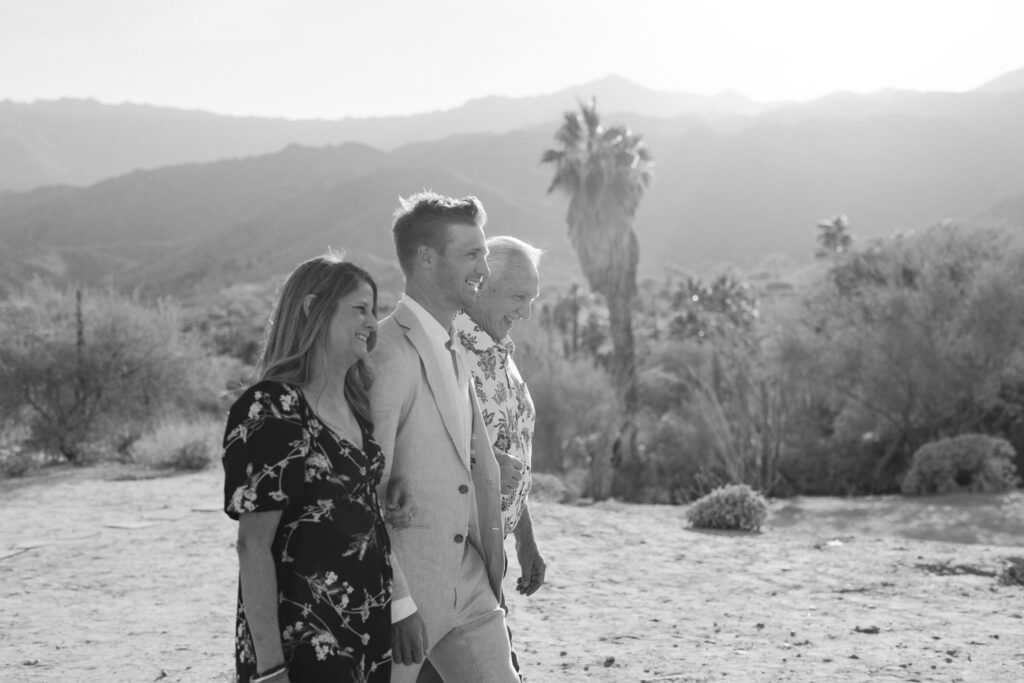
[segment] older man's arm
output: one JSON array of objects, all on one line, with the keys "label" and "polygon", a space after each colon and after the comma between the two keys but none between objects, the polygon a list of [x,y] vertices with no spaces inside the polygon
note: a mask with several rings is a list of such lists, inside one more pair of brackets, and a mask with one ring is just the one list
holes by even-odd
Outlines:
[{"label": "older man's arm", "polygon": [[[519,459],[495,447],[493,450],[495,458],[499,466],[501,494],[504,495],[513,492],[518,488],[523,476],[524,465]],[[487,427],[490,435],[491,427]]]},{"label": "older man's arm", "polygon": [[518,523],[513,532],[516,543],[517,556],[521,571],[521,576],[517,582],[517,591],[528,596],[536,592],[543,584],[545,579],[546,565],[540,553],[536,543],[528,503],[524,508]]}]

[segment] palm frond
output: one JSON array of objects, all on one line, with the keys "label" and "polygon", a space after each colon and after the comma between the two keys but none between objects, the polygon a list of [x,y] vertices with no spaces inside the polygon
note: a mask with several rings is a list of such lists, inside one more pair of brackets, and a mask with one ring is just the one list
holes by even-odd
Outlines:
[{"label": "palm frond", "polygon": [[577,166],[570,164],[560,164],[547,191],[548,195],[557,189],[571,196],[578,192],[580,180],[580,174]]},{"label": "palm frond", "polygon": [[555,140],[560,143],[563,147],[570,148],[578,147],[582,145],[583,137],[583,126],[578,112],[565,112],[563,123],[554,136]]},{"label": "palm frond", "polygon": [[608,144],[617,144],[626,137],[628,131],[621,126],[614,126],[604,130],[600,136],[601,142]]},{"label": "palm frond", "polygon": [[592,96],[588,104],[581,104],[581,111],[582,117],[585,123],[590,136],[596,136],[600,134],[601,130],[601,123],[600,118],[596,108],[596,96]]},{"label": "palm frond", "polygon": [[548,149],[543,152],[540,163],[559,163],[565,158],[566,154],[564,151],[560,150]]}]

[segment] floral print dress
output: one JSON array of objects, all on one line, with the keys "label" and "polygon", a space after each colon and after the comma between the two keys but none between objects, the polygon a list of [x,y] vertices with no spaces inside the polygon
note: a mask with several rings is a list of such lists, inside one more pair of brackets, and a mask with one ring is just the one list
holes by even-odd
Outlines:
[{"label": "floral print dress", "polygon": [[[278,615],[283,647],[292,682],[389,681],[391,660],[390,619],[392,572],[389,560],[390,547],[376,492],[385,463],[379,446],[372,440],[372,426],[359,419],[363,442],[360,447],[340,438],[320,421],[298,389],[280,382],[261,382],[249,388],[231,407],[224,437],[225,512],[235,520],[243,513],[278,510],[282,513],[272,545],[278,588]],[[255,653],[239,587],[236,623],[236,681],[247,683],[256,673]]]}]

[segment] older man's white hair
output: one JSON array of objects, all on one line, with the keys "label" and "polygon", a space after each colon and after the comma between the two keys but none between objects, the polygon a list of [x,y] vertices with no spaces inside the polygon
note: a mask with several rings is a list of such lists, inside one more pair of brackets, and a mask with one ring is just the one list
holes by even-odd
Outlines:
[{"label": "older man's white hair", "polygon": [[502,235],[489,238],[486,242],[489,252],[486,260],[491,271],[490,280],[495,281],[501,279],[511,265],[520,259],[538,269],[543,250],[515,237]]}]

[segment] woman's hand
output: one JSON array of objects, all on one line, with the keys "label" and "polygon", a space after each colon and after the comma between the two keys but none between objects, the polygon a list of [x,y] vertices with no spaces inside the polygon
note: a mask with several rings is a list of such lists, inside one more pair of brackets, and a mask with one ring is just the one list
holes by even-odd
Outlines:
[{"label": "woman's hand", "polygon": [[387,524],[396,529],[403,529],[418,525],[413,524],[416,508],[413,502],[413,498],[406,485],[405,480],[399,477],[394,477],[389,480],[388,484],[385,504],[384,519]]},{"label": "woman's hand", "polygon": [[290,683],[289,670],[285,667],[278,672],[272,675],[256,675],[250,679],[250,683],[258,682],[259,683]]}]

